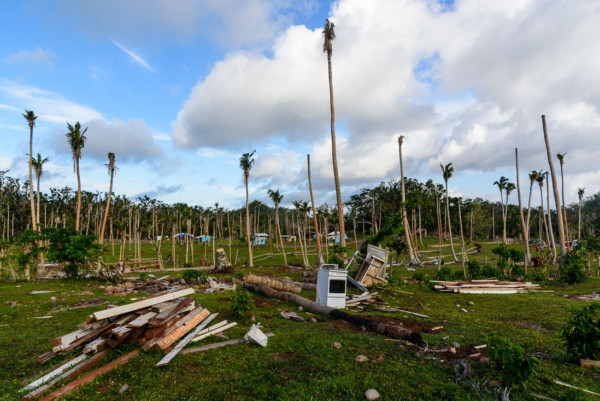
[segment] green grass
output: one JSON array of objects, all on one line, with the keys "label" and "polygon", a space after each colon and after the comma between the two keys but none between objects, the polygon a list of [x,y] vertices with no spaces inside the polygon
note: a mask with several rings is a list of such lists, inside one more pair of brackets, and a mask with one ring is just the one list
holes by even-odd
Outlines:
[{"label": "green grass", "polygon": [[[276,333],[265,349],[251,344],[240,344],[195,354],[179,355],[165,368],[153,367],[162,357],[156,352],[143,353],[124,366],[105,374],[66,399],[73,400],[155,400],[238,399],[363,400],[366,389],[375,388],[384,400],[468,400],[491,399],[493,388],[483,382],[500,378],[490,365],[473,364],[472,382],[482,384],[480,390],[456,378],[452,361],[441,362],[437,353],[418,356],[413,348],[403,348],[379,335],[361,331],[349,325],[320,316],[317,323],[288,321],[278,316],[281,310],[290,309],[307,318],[311,317],[292,304],[252,294],[253,298],[265,301],[256,304],[251,312],[265,327],[264,331]],[[526,389],[513,390],[511,400],[530,400],[529,391],[556,399],[567,396],[572,391],[551,383],[555,379],[600,393],[599,371],[583,369],[568,361],[557,333],[571,311],[583,307],[584,303],[562,296],[597,291],[600,280],[594,279],[575,286],[562,286],[556,282],[543,283],[543,288],[554,292],[505,295],[464,295],[434,292],[427,285],[404,282],[376,289],[390,305],[431,316],[424,319],[400,313],[384,313],[371,310],[351,312],[363,316],[385,316],[414,321],[427,326],[444,325],[442,331],[422,335],[432,347],[455,341],[464,346],[483,344],[488,334],[495,331],[525,348],[527,353],[543,353],[546,357]],[[99,287],[107,283],[92,281],[57,281],[48,283],[0,283],[0,326],[0,345],[0,400],[20,400],[18,389],[24,386],[22,382],[67,358],[61,355],[40,366],[35,357],[51,349],[51,339],[72,331],[90,313],[103,307],[68,310],[76,301],[92,298],[81,294],[87,290],[116,304],[130,303],[132,298],[145,295],[105,296]],[[199,304],[220,315],[217,319],[233,320],[227,293],[205,294],[200,292],[193,295]],[[301,278],[303,270],[270,266],[271,260],[261,266],[237,271]],[[225,333],[232,339],[242,337],[252,323],[247,318]],[[382,364],[358,364],[353,359],[360,354],[370,357],[385,356]],[[393,273],[395,278],[410,278],[414,272],[396,267]],[[475,257],[483,263],[485,255],[492,264],[491,245],[484,245],[484,254]],[[111,358],[130,349],[131,345],[124,344],[112,352]],[[436,267],[420,268],[430,279],[435,275]],[[142,251],[149,256],[154,252],[151,244],[145,244]],[[31,290],[51,290],[51,294],[29,295]],[[577,399],[591,400],[593,396],[577,392]],[[212,337],[191,346],[221,341]],[[120,396],[118,390],[126,383],[131,389]],[[153,273],[180,277],[183,272]],[[304,291],[303,296],[314,300],[314,292]],[[330,345],[336,340],[344,346],[337,350]],[[32,319],[51,314],[52,319]],[[51,295],[57,298],[56,303],[50,301]]]}]

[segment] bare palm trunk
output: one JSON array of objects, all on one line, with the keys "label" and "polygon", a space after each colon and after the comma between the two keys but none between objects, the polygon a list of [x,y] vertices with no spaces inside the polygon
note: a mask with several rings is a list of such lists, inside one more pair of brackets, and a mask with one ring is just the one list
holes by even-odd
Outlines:
[{"label": "bare palm trunk", "polygon": [[441,268],[442,250],[443,239],[442,234],[441,206],[440,203],[439,195],[437,191],[435,192],[436,206],[437,221],[438,231],[438,272]]},{"label": "bare palm trunk", "polygon": [[419,260],[413,249],[409,224],[406,211],[405,182],[404,183],[403,165],[402,152],[403,136],[398,136],[399,154],[399,158],[401,178],[401,183],[402,187],[401,198],[402,204],[401,208],[403,216],[403,222],[405,234],[405,239],[408,247],[409,253],[409,264],[414,265],[421,264]]},{"label": "bare palm trunk", "polygon": [[458,209],[459,221],[461,240],[461,260],[463,271],[464,278],[466,279],[466,269],[465,264],[467,260],[467,255],[466,255],[464,239],[463,230],[462,219],[461,206],[461,202],[459,197],[458,204]]},{"label": "bare palm trunk", "polygon": [[564,192],[564,180],[563,167],[563,163],[560,163],[561,176],[562,198],[562,212],[564,216],[564,224],[565,230],[566,244],[567,250],[570,251],[571,249],[570,241],[569,236],[568,224],[566,206]]},{"label": "bare palm trunk", "polygon": [[524,268],[525,275],[526,273],[527,275],[528,263],[530,259],[529,256],[528,230],[526,223],[522,206],[520,186],[519,170],[518,157],[518,148],[515,148],[516,172],[516,178],[518,198],[520,215],[522,226],[524,242],[525,242]]},{"label": "bare palm trunk", "polygon": [[[332,158],[337,203],[339,218],[340,246],[345,249],[346,244],[345,237],[345,228],[344,221],[343,204],[341,194],[340,182],[338,169],[336,145],[335,124],[335,117],[334,100],[332,78],[331,52],[328,52],[328,63],[329,85],[330,99],[331,121]],[[345,250],[343,253],[343,257],[345,260]]]},{"label": "bare palm trunk", "polygon": [[[318,221],[315,205],[313,193],[311,180],[310,163],[310,156],[311,155],[307,154],[307,167],[309,187],[311,202],[312,209],[313,213],[313,220],[315,232],[317,247],[318,261],[318,265],[323,264],[323,259],[321,243],[319,232]],[[355,234],[356,237],[356,231]]]},{"label": "bare palm trunk", "polygon": [[446,179],[445,185],[446,189],[446,210],[448,229],[450,243],[452,256],[453,256],[454,263],[458,263],[458,259],[455,252],[453,247],[453,243],[450,217],[449,206],[448,183]]},{"label": "bare palm trunk", "polygon": [[76,159],[76,169],[78,185],[77,198],[76,222],[75,229],[77,231],[79,231],[80,222],[81,202],[81,183],[80,174],[79,163],[79,159]]},{"label": "bare palm trunk", "polygon": [[103,244],[104,237],[108,216],[109,212],[112,193],[113,185],[114,169],[111,173],[109,191],[107,199],[107,201],[102,227],[100,235],[99,244]]},{"label": "bare palm trunk", "polygon": [[[37,229],[38,234],[40,233],[41,229],[41,227],[39,223],[40,221],[40,178],[41,178],[38,174],[37,179],[37,210],[36,221],[38,222]],[[40,260],[40,263],[44,263],[44,256],[43,252],[39,252],[38,256]],[[41,238],[38,243],[38,246],[41,248],[43,245]]]},{"label": "bare palm trunk", "polygon": [[545,214],[543,192],[542,186],[540,184],[541,210],[540,214],[542,221],[543,219],[543,225],[545,232],[547,245],[550,246],[550,238],[548,229],[547,220]]},{"label": "bare palm trunk", "polygon": [[280,230],[279,215],[278,211],[279,207],[279,204],[277,204],[276,207],[276,215],[275,219],[277,235],[278,235],[281,246],[282,254],[283,254],[284,264],[286,266],[288,265],[285,247],[282,240],[281,229]]},{"label": "bare palm trunk", "polygon": [[551,218],[550,201],[548,177],[547,173],[546,176],[546,182],[547,194],[548,216],[548,224],[550,235],[551,242],[552,246],[553,256],[553,263],[557,262],[556,261],[557,256],[556,247],[556,243],[554,238],[552,222]]},{"label": "bare palm trunk", "polygon": [[32,173],[33,168],[32,161],[33,149],[32,145],[33,141],[33,124],[30,124],[30,141],[29,164],[29,186],[30,198],[31,220],[31,226],[32,230],[36,230],[36,213],[34,200],[33,187],[33,171]]},{"label": "bare palm trunk", "polygon": [[582,206],[582,202],[580,199],[579,203],[578,218],[578,241],[582,240],[581,239],[581,216]]},{"label": "bare palm trunk", "polygon": [[249,267],[253,267],[253,260],[252,245],[250,235],[250,224],[249,209],[249,205],[248,200],[249,202],[248,181],[248,177],[246,174],[244,177],[244,181],[246,189],[246,232],[247,240],[249,255]]},{"label": "bare palm trunk", "polygon": [[[558,191],[556,176],[554,168],[548,135],[545,117],[546,116],[542,115],[543,130],[547,153],[550,170],[552,177],[553,189],[557,212],[561,210],[560,199]],[[560,248],[560,267],[562,267],[564,261],[565,251],[565,239],[564,226],[562,217],[562,213],[557,213],[559,234]]]}]

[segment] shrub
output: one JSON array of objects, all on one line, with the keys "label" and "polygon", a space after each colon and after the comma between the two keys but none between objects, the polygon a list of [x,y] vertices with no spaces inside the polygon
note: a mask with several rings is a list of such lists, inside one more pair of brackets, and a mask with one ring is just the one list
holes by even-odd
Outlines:
[{"label": "shrub", "polygon": [[536,282],[540,281],[544,281],[546,280],[546,276],[544,272],[540,270],[535,270],[537,271],[532,272],[529,276],[532,281],[536,281]]},{"label": "shrub", "polygon": [[482,275],[482,270],[481,266],[479,262],[475,260],[469,260],[467,263],[467,270],[469,277],[473,280],[480,279]]},{"label": "shrub", "polygon": [[139,279],[142,281],[146,281],[149,277],[149,273],[147,272],[141,272],[139,275]]},{"label": "shrub", "polygon": [[574,284],[581,283],[587,280],[587,276],[585,270],[585,256],[580,245],[578,245],[566,254],[563,264],[560,270],[561,276],[560,280],[569,284]]},{"label": "shrub", "polygon": [[490,359],[496,368],[500,372],[502,379],[502,384],[509,387],[516,386],[523,384],[530,379],[534,372],[536,366],[540,364],[539,358],[531,357],[525,358],[525,353],[522,347],[512,343],[506,339],[498,337],[497,333],[492,333],[488,338],[488,348]]},{"label": "shrub", "polygon": [[241,291],[237,291],[233,294],[231,303],[231,307],[234,317],[240,319],[244,317],[248,311],[252,310],[252,301],[248,292],[243,290]]},{"label": "shrub", "polygon": [[457,271],[453,271],[452,279],[455,280],[463,280],[465,279],[465,275],[463,271],[461,270],[455,270]]},{"label": "shrub", "polygon": [[502,269],[497,267],[487,266],[483,268],[482,272],[482,276],[486,278],[491,278],[495,277],[499,280],[504,280],[506,277]]},{"label": "shrub", "polygon": [[448,281],[452,280],[453,274],[453,269],[447,266],[442,266],[438,272],[437,272],[436,276],[437,280]]},{"label": "shrub", "polygon": [[100,256],[101,250],[101,246],[96,243],[97,237],[94,235],[80,235],[77,231],[67,228],[47,228],[42,230],[42,234],[49,240],[49,244],[47,248],[47,256],[50,261],[54,261],[62,265],[65,271],[69,277],[74,278],[78,276],[79,268],[86,263],[96,259]]},{"label": "shrub", "polygon": [[427,282],[427,279],[424,273],[420,271],[415,271],[415,273],[413,274],[411,279],[414,281],[425,282]]},{"label": "shrub", "polygon": [[573,312],[560,332],[560,337],[565,343],[568,354],[576,357],[590,359],[600,359],[600,325],[599,320],[600,302],[597,301],[578,310]]}]

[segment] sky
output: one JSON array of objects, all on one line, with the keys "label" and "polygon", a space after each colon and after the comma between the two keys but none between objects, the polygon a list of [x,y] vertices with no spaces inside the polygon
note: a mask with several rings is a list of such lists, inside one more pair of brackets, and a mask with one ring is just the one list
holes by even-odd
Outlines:
[{"label": "sky", "polygon": [[[83,190],[108,192],[107,152],[116,153],[115,192],[133,198],[145,195],[170,203],[239,208],[246,202],[239,157],[256,149],[255,164],[250,174],[250,198],[269,203],[266,190],[280,188],[285,206],[296,200],[309,200],[306,160],[310,153],[312,182],[316,204],[335,204],[331,144],[327,58],[323,51],[322,27],[327,17],[335,24],[332,61],[338,160],[344,201],[361,190],[400,177],[397,138],[404,135],[403,155],[405,176],[443,183],[440,164],[453,163],[455,172],[449,183],[450,195],[498,200],[499,193],[493,182],[504,176],[515,182],[515,146],[518,150],[523,202],[527,200],[530,170],[549,170],[540,115],[546,115],[553,158],[558,172],[557,153],[565,153],[564,175],[566,203],[576,202],[578,187],[590,195],[600,191],[600,30],[598,1],[546,0],[483,1],[479,0],[341,0],[332,2],[315,0],[8,0],[2,2],[0,61],[0,168],[25,181],[28,176],[29,128],[21,113],[31,109],[39,116],[34,129],[34,153],[50,159],[44,166],[42,192],[51,187],[77,186],[72,157],[66,138],[67,124],[79,121],[87,129],[81,164]],[[532,205],[538,205],[539,194],[534,193]]]}]

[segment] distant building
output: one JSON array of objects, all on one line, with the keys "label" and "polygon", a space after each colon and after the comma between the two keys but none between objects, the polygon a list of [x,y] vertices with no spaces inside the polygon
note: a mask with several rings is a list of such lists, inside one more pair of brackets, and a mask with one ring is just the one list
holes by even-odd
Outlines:
[{"label": "distant building", "polygon": [[201,243],[206,243],[211,241],[212,239],[212,237],[208,235],[200,235],[195,238],[196,240],[197,241]]},{"label": "distant building", "polygon": [[[327,236],[328,241],[334,241],[338,243],[340,243],[341,235],[339,231],[335,232],[330,232]],[[348,239],[348,237],[345,233],[345,239]]]},{"label": "distant building", "polygon": [[253,240],[252,244],[255,245],[261,246],[262,245],[266,245],[266,241],[268,240],[268,234],[264,233],[258,233],[252,235]]}]

